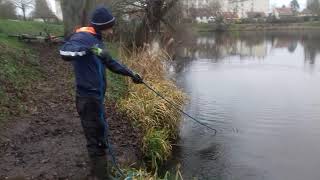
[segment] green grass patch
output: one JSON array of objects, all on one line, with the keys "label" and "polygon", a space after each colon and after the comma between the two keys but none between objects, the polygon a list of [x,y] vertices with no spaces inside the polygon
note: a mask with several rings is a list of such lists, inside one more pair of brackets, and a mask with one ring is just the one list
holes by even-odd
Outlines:
[{"label": "green grass patch", "polygon": [[107,73],[107,93],[106,95],[108,99],[113,101],[115,102],[125,95],[128,87],[126,82],[125,77],[115,74],[108,70]]},{"label": "green grass patch", "polygon": [[153,174],[142,169],[124,169],[124,172],[127,177],[124,179],[141,180],[183,180],[183,178],[180,170],[180,166],[177,166],[176,172],[174,174],[169,172],[167,172],[163,175],[165,176],[159,176],[157,172],[156,172]]},{"label": "green grass patch", "polygon": [[[121,98],[127,93],[128,87],[126,80],[126,77],[116,74],[108,70],[107,71],[107,91],[106,95],[108,99],[115,102]],[[119,57],[118,45],[114,43],[108,43],[108,49],[111,55],[116,59]]]},{"label": "green grass patch", "polygon": [[16,42],[10,39],[0,36],[0,49],[1,47],[0,56],[0,81],[1,85],[0,92],[0,120],[4,119],[10,115],[17,115],[22,112],[23,112],[24,108],[21,104],[25,95],[25,89],[34,81],[40,79],[40,71],[37,53],[30,49],[25,47],[23,43]]},{"label": "green grass patch", "polygon": [[8,34],[20,34],[25,33],[36,34],[44,30],[47,26],[51,28],[50,32],[62,32],[62,26],[54,25],[46,25],[43,23],[35,22],[31,22],[4,20],[0,20],[0,68],[0,121],[5,120],[8,116],[17,115],[23,112],[24,108],[22,103],[27,95],[26,89],[35,81],[41,79],[41,74],[39,64],[39,56],[37,52],[24,43],[19,41],[15,38],[8,37]]},{"label": "green grass patch", "polygon": [[320,21],[311,21],[313,22],[308,22],[304,23],[305,25],[310,26],[317,26],[315,27],[320,26]]},{"label": "green grass patch", "polygon": [[144,140],[144,148],[143,146],[144,152],[146,157],[151,160],[152,168],[157,170],[159,165],[161,165],[164,161],[168,159],[168,158],[171,154],[172,148],[171,143],[169,138],[169,134],[168,130],[161,130],[152,129],[148,130],[144,137],[143,142]]},{"label": "green grass patch", "polygon": [[216,28],[214,24],[196,23],[189,23],[184,25],[189,28],[190,28],[195,32],[209,32],[214,31],[215,27]]},{"label": "green grass patch", "polygon": [[55,35],[63,35],[63,26],[61,25],[52,24],[48,24],[40,22],[27,21],[7,20],[0,20],[0,33],[11,34],[30,34],[37,35],[41,32],[45,32],[46,29],[51,33]]}]

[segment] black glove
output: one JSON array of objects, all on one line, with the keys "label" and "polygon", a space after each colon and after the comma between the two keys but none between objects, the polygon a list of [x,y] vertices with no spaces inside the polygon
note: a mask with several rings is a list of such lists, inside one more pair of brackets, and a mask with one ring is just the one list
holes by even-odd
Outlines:
[{"label": "black glove", "polygon": [[132,77],[132,81],[136,84],[142,84],[143,82],[143,78],[138,74],[134,74]]}]

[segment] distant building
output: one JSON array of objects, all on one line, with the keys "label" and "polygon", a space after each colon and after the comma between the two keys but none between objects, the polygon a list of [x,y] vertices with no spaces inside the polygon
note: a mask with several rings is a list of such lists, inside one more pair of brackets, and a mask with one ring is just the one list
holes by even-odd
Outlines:
[{"label": "distant building", "polygon": [[284,18],[293,17],[294,15],[294,13],[291,8],[274,8],[273,11],[273,15],[277,18],[275,19],[280,19]]},{"label": "distant building", "polygon": [[264,15],[268,14],[270,10],[269,11],[270,0],[184,0],[183,2],[185,7],[187,11],[192,8],[196,9],[200,9],[207,7],[213,2],[219,2],[221,6],[221,11],[224,12],[232,13],[236,13],[239,18],[247,18],[249,12],[253,12],[257,14],[264,14]]},{"label": "distant building", "polygon": [[222,16],[228,21],[238,20],[239,18],[238,14],[233,12],[222,12]]},{"label": "distant building", "polygon": [[184,4],[189,8],[194,8],[199,9],[207,7],[211,2],[219,2],[223,0],[184,0]]},{"label": "distant building", "polygon": [[312,11],[306,8],[307,9],[305,9],[299,13],[299,15],[300,17],[313,16],[313,15]]},{"label": "distant building", "polygon": [[268,14],[269,12],[269,7],[270,3],[269,0],[228,0],[228,10],[233,12],[237,13],[240,18],[247,18],[248,16],[248,12],[253,12],[263,14]]}]

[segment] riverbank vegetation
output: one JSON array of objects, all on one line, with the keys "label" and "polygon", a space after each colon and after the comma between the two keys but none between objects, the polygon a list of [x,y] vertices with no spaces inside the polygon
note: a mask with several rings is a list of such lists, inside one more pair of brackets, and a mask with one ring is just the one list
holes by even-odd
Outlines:
[{"label": "riverbank vegetation", "polygon": [[[111,8],[119,23],[116,27],[117,32],[108,47],[114,57],[121,57],[123,63],[142,75],[147,83],[181,108],[185,100],[184,94],[167,77],[167,62],[170,58],[167,53],[161,50],[151,50],[149,43],[156,39],[164,39],[168,42],[172,38],[171,34],[174,30],[173,24],[178,21],[180,9],[176,0],[163,0],[155,2],[144,0],[139,2],[139,6],[132,6],[132,2],[127,0],[115,1],[93,1],[85,0],[73,1],[61,1],[64,20],[64,26],[48,24],[39,22],[8,20],[1,20],[0,32],[3,36],[21,34],[39,35],[46,36],[50,33],[60,37],[63,33],[66,37],[73,32],[75,27],[88,25],[88,14],[99,4],[107,4]],[[142,169],[137,171],[130,166],[121,166],[129,176],[135,179],[161,179],[158,173],[159,166],[170,157],[172,150],[171,144],[178,138],[180,118],[180,113],[143,85],[136,85],[126,78],[108,72],[107,77],[108,85],[107,102],[117,106],[115,107],[106,106],[108,110],[118,112],[108,112],[113,115],[122,117],[111,117],[116,120],[123,118],[129,128],[121,127],[121,130],[133,128],[139,131],[135,135],[128,133],[133,137],[137,137],[135,141],[142,141],[136,149],[141,149],[144,164],[135,168]],[[51,57],[60,62],[55,53],[45,53],[46,49],[39,48],[43,55],[39,56],[36,47],[31,43],[27,45],[12,39],[12,41],[25,46],[20,49],[16,46],[8,47],[1,57],[11,62],[16,62],[18,69],[13,65],[9,68],[0,66],[1,83],[7,80],[9,74],[14,84],[16,79],[20,79],[29,84],[41,84],[41,80],[48,84],[49,92],[56,88],[53,82],[47,83],[48,79],[42,79],[42,67],[38,66],[29,70],[20,60],[29,58],[36,61],[45,60],[44,65],[52,65]],[[69,89],[67,95],[63,97],[70,110],[72,93],[71,82],[74,78],[69,74],[65,74],[62,81],[69,82],[64,87]],[[7,98],[0,106],[9,109],[5,104],[12,101],[16,95],[9,92],[17,92],[21,90],[9,88],[1,91],[0,95]],[[163,174],[163,179],[182,179],[179,169],[175,175]],[[47,98],[45,104],[50,104],[45,107],[60,107],[60,100],[54,103],[48,102],[53,98]],[[9,113],[3,115],[9,119],[13,116],[19,117],[28,115],[27,111],[25,114],[14,115]],[[131,49],[116,51],[116,48],[123,44]],[[48,123],[53,118],[49,111],[46,115]],[[17,106],[22,104],[23,96],[20,101],[13,102]],[[63,67],[66,70],[62,63],[58,63],[56,69]],[[16,50],[21,56],[13,57]],[[18,84],[15,86],[24,89],[24,85]],[[33,90],[28,88],[29,97],[35,95],[29,93]],[[46,66],[45,68],[48,74],[52,73]],[[29,122],[38,122],[35,117]],[[25,76],[23,70],[24,68],[29,74]],[[52,56],[45,59],[46,54]],[[26,81],[30,73],[30,81]],[[127,33],[133,36],[128,38]],[[137,165],[141,162],[132,162]],[[56,46],[52,50],[57,51]],[[16,75],[11,77],[10,73]],[[129,15],[126,20],[125,15]],[[10,58],[6,58],[9,53]]]},{"label": "riverbank vegetation", "polygon": [[198,32],[204,32],[225,31],[258,31],[262,30],[266,31],[270,30],[307,30],[320,29],[320,21],[311,21],[309,22],[305,22],[301,23],[295,22],[272,23],[236,23],[224,24],[223,27],[221,25],[217,25],[213,23],[209,23],[207,24],[203,23],[199,23],[185,24],[185,26],[192,27],[193,31]]},{"label": "riverbank vegetation", "polygon": [[[173,108],[170,104],[142,85],[138,86],[128,82],[128,88],[129,94],[118,103],[119,109],[126,113],[143,132],[143,151],[146,158],[151,161],[152,169],[157,169],[158,165],[169,158],[171,153],[173,141],[177,139],[180,120],[181,119],[180,112]],[[141,73],[147,83],[151,85],[155,90],[162,93],[167,98],[181,108],[185,101],[185,95],[174,83],[167,78],[166,64],[170,57],[163,51],[150,52],[149,49],[145,49],[139,52],[134,52],[129,56],[124,56],[123,59],[129,67]]]},{"label": "riverbank vegetation", "polygon": [[[145,159],[145,165],[139,170],[132,169],[132,167],[125,167],[128,176],[132,176],[136,179],[160,179],[158,172],[159,166],[170,157],[172,149],[171,144],[177,139],[180,120],[180,114],[165,101],[158,97],[152,92],[142,85],[135,85],[129,80],[108,71],[107,77],[108,85],[107,101],[117,104],[117,109],[130,118],[133,125],[141,130],[142,134],[141,138],[142,146],[140,148]],[[22,29],[28,29],[26,33],[35,34],[39,34],[45,31],[47,24],[36,22],[27,22],[19,21],[1,20],[0,46],[1,47],[0,58],[1,62],[0,67],[0,80],[1,84],[0,89],[0,118],[4,120],[27,115],[31,113],[24,110],[27,105],[30,110],[33,105],[24,103],[30,101],[25,99],[33,98],[32,85],[42,81],[47,81],[44,77],[42,68],[39,62],[40,60],[39,53],[37,47],[32,43],[27,44],[19,41],[14,37],[8,37],[8,35],[25,33]],[[119,43],[107,43],[112,56],[122,58],[122,62],[141,74],[150,85],[169,99],[182,108],[185,98],[184,94],[167,77],[167,68],[166,64],[170,61],[170,56],[162,50],[156,51],[152,51],[148,48],[137,50],[118,50]],[[165,179],[182,179],[179,169],[176,174],[171,175],[168,173],[161,176]],[[53,25],[52,32],[55,35],[63,32],[63,27],[60,25]],[[73,81],[73,77],[69,75],[68,82]],[[71,88],[67,93],[73,93]],[[148,171],[142,170],[145,166]],[[59,59],[54,59],[54,61],[62,61]],[[55,47],[53,50],[58,51]]]}]

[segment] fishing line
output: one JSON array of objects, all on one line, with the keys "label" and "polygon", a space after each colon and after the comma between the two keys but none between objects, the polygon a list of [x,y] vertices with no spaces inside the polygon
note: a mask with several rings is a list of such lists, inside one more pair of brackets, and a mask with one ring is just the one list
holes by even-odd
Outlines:
[{"label": "fishing line", "polygon": [[192,120],[201,125],[213,131],[215,136],[217,134],[217,130],[198,120],[187,113],[181,109],[174,103],[170,101],[166,98],[160,93],[155,90],[150,86],[144,82],[143,83],[146,87],[152,91],[157,95],[160,97],[172,106],[177,110],[183,114],[188,117]]}]

